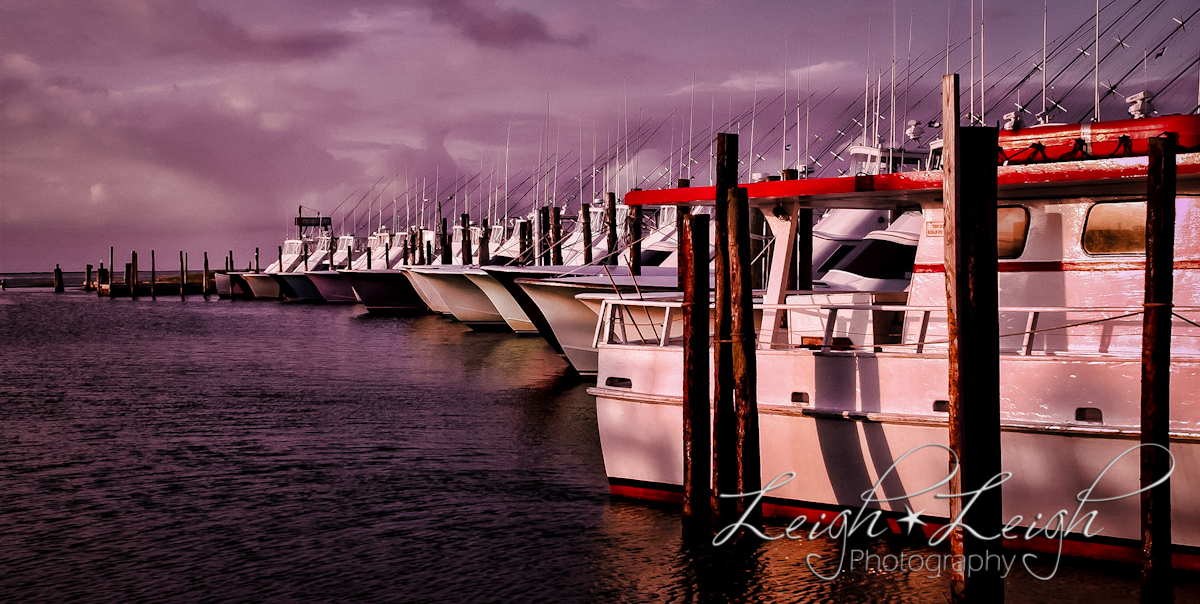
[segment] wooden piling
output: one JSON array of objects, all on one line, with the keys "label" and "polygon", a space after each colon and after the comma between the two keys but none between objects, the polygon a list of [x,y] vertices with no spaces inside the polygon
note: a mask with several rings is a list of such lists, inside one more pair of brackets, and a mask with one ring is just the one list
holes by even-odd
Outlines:
[{"label": "wooden piling", "polygon": [[[676,221],[677,257],[682,259],[687,250],[683,234],[686,227],[685,218],[691,215],[691,207],[686,205],[677,206]],[[677,272],[677,287],[680,291],[684,291],[686,277],[681,267]],[[680,179],[680,183],[689,182],[685,179]],[[707,257],[704,264],[707,266]]]},{"label": "wooden piling", "polygon": [[490,264],[490,226],[487,218],[481,218],[481,233],[478,254],[479,266],[485,266]]},{"label": "wooden piling", "polygon": [[441,218],[441,225],[440,243],[441,247],[441,261],[443,265],[449,265],[453,263],[452,252],[452,247],[450,243],[450,237],[448,229],[448,223],[446,218]]},{"label": "wooden piling", "polygon": [[[718,493],[733,494],[737,492],[737,469],[734,454],[737,437],[733,403],[733,382],[731,338],[728,206],[729,192],[737,183],[738,136],[731,133],[718,133],[716,143],[715,223],[714,227],[715,241],[714,270],[715,274],[714,311],[716,315],[713,348],[713,472],[714,498]],[[713,506],[719,526],[731,524],[737,517],[737,499],[716,499]]]},{"label": "wooden piling", "polygon": [[208,253],[204,251],[203,256],[202,292],[205,299],[208,300],[210,295],[210,277]]},{"label": "wooden piling", "polygon": [[86,264],[85,278],[83,287],[83,291],[93,291],[93,280],[92,282],[93,264]]},{"label": "wooden piling", "polygon": [[606,241],[607,249],[604,264],[613,265],[617,265],[618,239],[617,222],[616,193],[606,193]]},{"label": "wooden piling", "polygon": [[[978,491],[1001,472],[996,202],[998,129],[959,127],[958,77],[953,74],[943,77],[944,247],[949,339],[949,443],[957,458],[957,471],[950,483],[951,495]],[[951,554],[983,559],[1003,554],[1001,542],[980,539],[978,535],[997,535],[1003,525],[1001,487],[991,487],[972,500],[964,514],[965,500],[958,497],[950,499],[950,514],[972,530],[958,529],[951,534]],[[999,569],[989,565],[984,570],[968,572],[959,566],[952,569],[951,596],[955,602],[1003,602],[1004,586]]]},{"label": "wooden piling", "polygon": [[65,286],[63,274],[60,264],[56,264],[53,275],[53,284],[55,293],[65,293]]},{"label": "wooden piling", "polygon": [[125,288],[131,292],[132,292],[131,284],[133,280],[132,274],[133,270],[133,263],[126,263],[124,273],[123,275]]},{"label": "wooden piling", "polygon": [[181,299],[185,299],[185,291],[187,280],[185,255],[183,251],[179,251],[180,267],[180,286],[179,291]]},{"label": "wooden piling", "polygon": [[463,213],[460,218],[462,237],[461,248],[462,265],[473,265],[473,256],[472,251],[469,214]]},{"label": "wooden piling", "polygon": [[1171,502],[1171,484],[1169,478],[1153,488],[1151,484],[1167,475],[1171,465],[1169,450],[1171,335],[1173,299],[1173,264],[1174,260],[1177,134],[1169,133],[1162,137],[1149,140],[1147,197],[1145,302],[1143,322],[1141,389],[1141,433],[1140,466],[1141,496],[1142,562],[1141,603],[1173,602]]},{"label": "wooden piling", "polygon": [[97,285],[96,289],[98,296],[102,295],[102,289],[100,285],[105,284],[109,285],[109,295],[111,295],[111,269],[105,267],[104,263],[102,261],[97,272],[97,277],[96,281]]},{"label": "wooden piling", "polygon": [[[109,273],[109,280],[106,282],[111,286],[112,283],[113,274],[115,271],[115,266],[114,247],[110,246]],[[111,287],[110,288],[111,293]]]},{"label": "wooden piling", "polygon": [[584,264],[589,266],[593,261],[592,237],[591,220],[591,205],[587,203],[582,203],[580,211],[580,219],[582,222]]},{"label": "wooden piling", "polygon": [[[761,489],[761,467],[757,399],[757,377],[755,332],[753,306],[753,280],[754,249],[751,243],[752,213],[760,213],[750,208],[746,189],[740,187],[730,190],[728,209],[728,260],[730,296],[729,305],[731,336],[732,403],[734,431],[737,436],[733,441],[733,460],[735,493],[752,493]],[[747,518],[747,524],[761,526],[761,507],[755,506]],[[738,517],[742,516],[752,501],[748,498],[736,499]]]},{"label": "wooden piling", "polygon": [[710,398],[709,393],[709,336],[710,332],[708,259],[709,239],[708,215],[681,214],[679,234],[680,248],[678,271],[682,285],[683,297],[682,305],[684,349],[683,383],[684,497],[683,521],[685,530],[711,536],[712,507]]},{"label": "wooden piling", "polygon": [[[390,239],[385,241],[385,251],[384,258],[385,264],[384,268],[386,269],[391,268],[390,255]],[[372,267],[368,266],[368,270]]]},{"label": "wooden piling", "polygon": [[550,212],[550,233],[551,239],[552,265],[563,265],[562,239],[561,208],[554,206]]},{"label": "wooden piling", "polygon": [[130,295],[132,299],[137,299],[138,263],[137,252],[133,251],[131,254],[131,265],[132,269],[130,275],[130,279],[128,282],[130,286]]},{"label": "wooden piling", "polygon": [[630,260],[629,264],[631,276],[641,276],[642,261],[641,256],[642,248],[641,244],[642,240],[642,223],[643,211],[641,206],[631,206],[629,225],[630,239]]},{"label": "wooden piling", "polygon": [[531,225],[528,221],[521,221],[519,225],[520,257],[519,265],[526,266],[532,263],[532,258]]},{"label": "wooden piling", "polygon": [[536,246],[538,257],[538,264],[543,265],[547,265],[551,264],[551,255],[549,241],[550,235],[549,231],[550,215],[550,209],[547,205],[538,209],[538,226]]},{"label": "wooden piling", "polygon": [[156,300],[156,268],[155,251],[151,249],[151,270],[150,291],[152,300]]}]

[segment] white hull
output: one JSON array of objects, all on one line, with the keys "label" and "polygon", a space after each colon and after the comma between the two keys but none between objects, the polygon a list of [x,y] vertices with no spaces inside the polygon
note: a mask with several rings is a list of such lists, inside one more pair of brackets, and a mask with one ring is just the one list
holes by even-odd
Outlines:
[{"label": "white hull", "polygon": [[416,273],[423,281],[423,285],[433,290],[457,320],[466,324],[474,329],[490,329],[507,328],[506,322],[487,295],[466,276],[465,272],[470,267],[454,268],[447,267],[438,269],[409,269],[410,274]]},{"label": "white hull", "polygon": [[[947,413],[932,412],[934,401],[946,400],[948,362],[944,354],[839,353],[758,351],[758,395],[763,485],[785,472],[796,472],[796,479],[769,494],[776,504],[858,509],[861,496],[906,452],[929,444],[948,445]],[[1094,357],[1046,359],[1006,354],[1002,359],[1002,468],[1014,475],[1003,485],[1004,519],[1019,515],[1028,520],[1079,507],[1076,495],[1088,488],[1113,460],[1138,443],[1137,424],[1140,361],[1100,362]],[[601,347],[601,374],[596,388],[598,425],[606,470],[616,493],[628,486],[672,493],[683,483],[681,384],[682,349],[650,346]],[[1172,453],[1177,464],[1172,478],[1174,544],[1200,547],[1200,511],[1192,504],[1200,494],[1200,411],[1191,402],[1200,387],[1200,362],[1193,360],[1172,365]],[[946,476],[946,450],[926,448],[896,465],[894,476],[882,483],[880,496],[902,496],[935,484]],[[1105,538],[1140,539],[1138,496],[1090,504],[1083,510],[1099,512],[1092,531],[1102,526]],[[1095,496],[1131,493],[1139,488],[1139,464],[1136,450],[1109,468]],[[948,492],[945,485],[928,493],[877,505],[883,509],[904,514],[906,505],[931,517],[949,518],[948,502],[933,495]],[[1077,421],[1074,401],[1083,401],[1104,411],[1103,423]],[[791,403],[793,392],[807,392],[810,404]],[[632,384],[628,388],[604,384]]]},{"label": "white hull", "polygon": [[539,334],[538,329],[509,291],[494,277],[483,271],[478,269],[466,271],[465,275],[473,283],[486,295],[510,329],[519,334],[524,335]]},{"label": "white hull", "polygon": [[442,314],[452,314],[449,307],[432,286],[427,278],[413,270],[416,267],[405,267],[400,270],[409,280],[417,293],[429,308],[435,312]]},{"label": "white hull", "polygon": [[252,294],[255,299],[277,299],[282,298],[278,282],[269,275],[262,273],[244,273],[240,275],[244,280],[250,289]]}]

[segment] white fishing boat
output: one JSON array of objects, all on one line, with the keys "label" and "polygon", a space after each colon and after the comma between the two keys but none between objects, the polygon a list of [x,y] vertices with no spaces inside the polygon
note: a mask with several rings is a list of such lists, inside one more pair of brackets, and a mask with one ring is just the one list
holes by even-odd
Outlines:
[{"label": "white fishing boat", "polygon": [[407,314],[427,311],[428,307],[413,288],[408,278],[396,268],[403,262],[405,242],[410,238],[414,241],[420,241],[420,231],[404,231],[393,235],[390,246],[379,247],[378,235],[371,260],[371,266],[367,267],[362,261],[355,268],[348,270],[339,270],[353,289],[356,296],[371,314]]},{"label": "white fishing boat", "polygon": [[[1146,139],[1168,131],[1180,133],[1177,186],[1171,381],[1172,524],[1177,566],[1200,568],[1200,510],[1193,503],[1200,495],[1200,413],[1200,344],[1200,152],[1200,115],[1030,129],[1002,134],[998,185],[1001,418],[1002,465],[1012,476],[1003,486],[1003,517],[1026,529],[1064,509],[1066,514],[1081,507],[1077,497],[1102,476],[1106,497],[1139,489],[1138,454],[1122,455],[1138,444],[1146,189]],[[831,286],[901,291],[798,291],[782,296],[783,270],[772,270],[767,291],[785,303],[758,305],[764,316],[757,340],[757,395],[762,485],[790,471],[796,476],[763,498],[765,513],[808,518],[865,505],[859,496],[878,484],[889,501],[866,504],[895,520],[913,509],[933,525],[949,521],[947,486],[935,486],[947,475],[947,452],[926,445],[947,445],[948,371],[941,174],[940,170],[745,185],[753,208],[766,209],[767,221],[779,236],[790,226],[769,211],[780,205],[793,218],[800,207],[848,207],[913,213],[900,220],[920,221],[908,286],[899,289],[894,279],[856,281],[825,275]],[[598,345],[597,422],[611,493],[643,499],[681,500],[683,465],[681,390],[683,382],[679,301],[604,299],[595,333]],[[1062,547],[1063,553],[1136,560],[1141,531],[1138,496],[1088,502],[1083,514],[1095,510],[1100,537],[1084,538],[1076,524],[1065,542],[1012,544],[1024,547]],[[716,194],[710,189],[632,194],[627,203],[701,201]],[[906,234],[873,236],[872,240],[906,243]],[[629,323],[648,307],[657,322]]]}]

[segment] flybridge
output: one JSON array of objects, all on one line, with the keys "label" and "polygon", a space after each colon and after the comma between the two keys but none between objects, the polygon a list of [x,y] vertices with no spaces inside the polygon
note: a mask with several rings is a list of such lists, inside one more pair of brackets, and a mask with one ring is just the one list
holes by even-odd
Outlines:
[{"label": "flybridge", "polygon": [[[1181,152],[1176,161],[1182,193],[1185,179],[1194,181],[1200,172],[1200,115],[1188,115],[1065,126],[1041,126],[1001,132],[997,160],[999,164],[998,183],[1002,197],[1037,194],[1040,187],[1052,190],[1069,183],[1080,193],[1079,185],[1095,180],[1098,194],[1122,194],[1124,189],[1141,190],[1146,173],[1148,140],[1167,132],[1178,133]],[[924,197],[941,195],[942,170],[933,170],[742,184],[752,204],[761,205],[782,202],[798,202],[804,207],[893,207],[899,203],[914,202]],[[660,190],[630,191],[624,201],[629,205],[712,204],[716,194],[715,186]],[[846,197],[852,194],[854,198],[852,203]]]}]

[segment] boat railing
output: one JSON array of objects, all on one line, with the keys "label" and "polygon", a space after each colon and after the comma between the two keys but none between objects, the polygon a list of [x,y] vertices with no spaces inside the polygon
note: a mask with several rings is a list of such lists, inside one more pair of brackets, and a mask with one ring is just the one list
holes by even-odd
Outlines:
[{"label": "boat railing", "polygon": [[[759,350],[789,350],[806,349],[821,354],[846,355],[882,353],[944,354],[948,347],[947,309],[943,306],[912,306],[888,304],[755,304],[756,345]],[[1011,356],[1127,356],[1140,352],[1142,308],[1135,306],[1078,307],[1000,307],[1000,353]],[[681,347],[683,343],[683,302],[677,299],[603,299],[592,345]],[[1200,357],[1200,307],[1176,306],[1172,329],[1175,353]],[[781,311],[787,323],[765,337],[760,328],[764,310]],[[713,311],[710,306],[709,337],[711,344]]]}]

